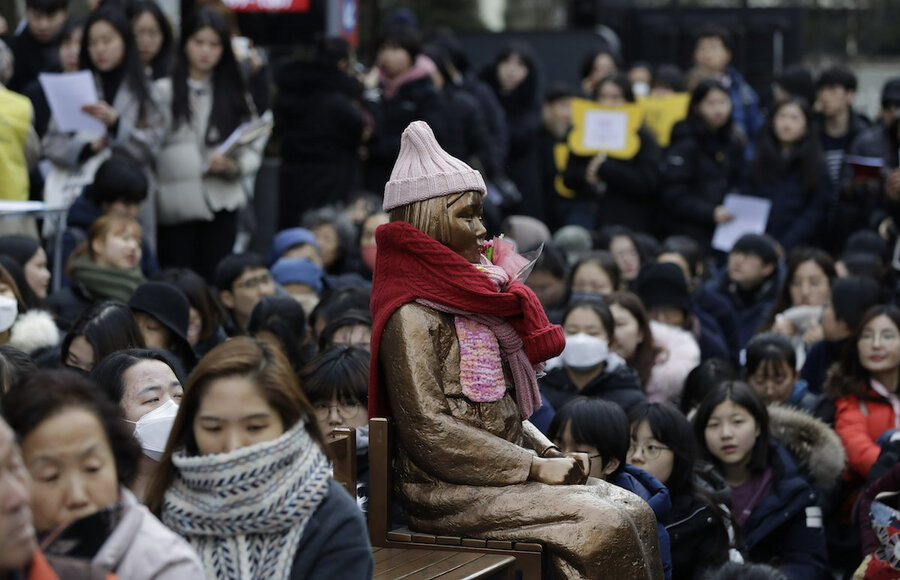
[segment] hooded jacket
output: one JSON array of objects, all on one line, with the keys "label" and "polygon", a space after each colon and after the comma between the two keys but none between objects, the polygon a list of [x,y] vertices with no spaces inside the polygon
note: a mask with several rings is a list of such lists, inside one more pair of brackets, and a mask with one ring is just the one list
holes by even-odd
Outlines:
[{"label": "hooded jacket", "polygon": [[753,509],[742,528],[743,540],[749,561],[773,565],[793,580],[813,580],[830,578],[828,570],[828,557],[821,509],[817,492],[803,475],[789,452],[774,439],[770,438],[768,458],[768,464],[772,471],[771,487],[769,492]]},{"label": "hooded jacket", "polygon": [[558,367],[549,371],[539,380],[539,387],[542,394],[551,404],[554,409],[559,409],[567,402],[577,396],[583,396],[608,400],[621,406],[627,412],[630,407],[637,403],[646,401],[637,372],[628,366],[623,364],[610,368],[607,361],[607,368],[583,388],[579,390],[569,376],[565,367]]},{"label": "hooded jacket", "polygon": [[671,144],[666,159],[661,196],[667,214],[662,221],[668,234],[689,235],[704,247],[709,248],[715,226],[713,216],[714,208],[722,204],[725,194],[737,189],[740,183],[744,163],[744,145],[742,137],[730,124],[717,133],[708,132],[698,119],[691,119],[677,123],[672,131]]},{"label": "hooded jacket", "polygon": [[822,494],[834,488],[839,481],[847,460],[847,456],[837,434],[825,423],[804,410],[778,405],[772,405],[768,408],[770,434],[791,453],[799,470],[806,476],[811,484]]}]

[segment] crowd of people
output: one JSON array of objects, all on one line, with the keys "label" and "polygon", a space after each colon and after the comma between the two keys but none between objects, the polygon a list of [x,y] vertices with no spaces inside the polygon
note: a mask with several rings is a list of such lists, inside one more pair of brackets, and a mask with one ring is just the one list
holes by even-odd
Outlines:
[{"label": "crowd of people", "polygon": [[[400,11],[385,22],[371,69],[360,66],[346,41],[329,37],[303,57],[268,63],[263,50],[235,44],[235,23],[222,4],[206,3],[185,19],[177,35],[154,0],[104,0],[84,20],[67,18],[67,0],[27,0],[26,19],[0,43],[0,199],[54,201],[69,205],[63,232],[25,219],[0,239],[0,576],[27,569],[33,578],[67,577],[77,571],[129,578],[368,578],[374,568],[365,522],[368,498],[368,417],[385,408],[369,402],[370,386],[401,367],[447,371],[399,338],[421,320],[407,314],[389,324],[371,291],[387,260],[376,233],[387,223],[425,219],[405,209],[424,188],[444,195],[486,190],[481,203],[467,197],[455,216],[485,235],[501,234],[534,263],[521,274],[550,322],[561,325],[566,347],[538,373],[540,404],[529,419],[561,456],[587,454],[586,475],[638,495],[652,508],[665,578],[736,577],[814,579],[900,573],[882,515],[898,506],[878,493],[900,491],[900,321],[897,249],[900,214],[900,77],[884,83],[879,116],[871,120],[852,109],[858,78],[846,65],[814,73],[800,65],[786,69],[760,98],[731,63],[731,34],[713,24],[697,31],[692,69],[626,62],[612,45],[584,54],[580,87],[545,82],[532,48],[514,41],[479,70],[449,29],[422,36],[411,13]],[[571,142],[574,98],[613,108],[672,94],[690,95],[686,116],[664,136],[642,125],[633,157],[577,153]],[[272,140],[281,154],[276,233],[266,256],[244,250],[240,241],[268,133],[228,139],[272,111]],[[81,109],[105,127],[102,134],[63,131],[52,113],[38,74],[90,70],[100,100]],[[725,207],[725,195],[737,193],[770,202],[765,232],[744,234],[726,251],[712,245],[715,229],[736,219]],[[333,482],[323,443],[341,426],[356,428],[359,478],[356,502]],[[425,121],[443,150],[405,159],[400,137],[414,121]],[[413,496],[406,524],[438,530],[454,517],[425,512],[431,497]],[[419,269],[379,284],[421,288],[438,265],[423,262]],[[424,419],[406,407],[393,411],[403,437]],[[400,454],[406,471],[433,477],[422,458]],[[484,176],[448,191],[450,170],[470,174]],[[451,333],[444,310],[435,315],[433,333]],[[63,264],[61,279],[51,279],[51,263]]]}]

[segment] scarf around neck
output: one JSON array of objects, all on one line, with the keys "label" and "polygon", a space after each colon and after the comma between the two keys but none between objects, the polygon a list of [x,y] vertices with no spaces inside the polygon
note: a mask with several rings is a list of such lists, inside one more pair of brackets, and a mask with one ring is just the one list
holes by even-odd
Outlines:
[{"label": "scarf around neck", "polygon": [[70,276],[82,284],[93,294],[101,298],[115,300],[126,303],[136,288],[146,281],[139,265],[129,270],[125,270],[104,266],[97,265],[85,252],[74,259],[70,267]]},{"label": "scarf around neck", "polygon": [[369,392],[369,417],[390,416],[385,390],[380,385],[378,354],[382,331],[395,310],[404,304],[419,301],[440,311],[469,317],[489,327],[495,333],[510,362],[516,385],[516,398],[522,418],[527,418],[540,403],[533,368],[524,369],[522,365],[537,365],[561,353],[566,343],[560,326],[550,324],[540,303],[532,291],[520,282],[514,282],[504,291],[498,292],[494,280],[447,247],[405,222],[393,222],[379,227],[376,231],[377,256],[373,279],[371,306],[373,319]]},{"label": "scarf around neck", "polygon": [[306,418],[276,439],[220,454],[190,456],[182,449],[171,456],[177,473],[164,498],[160,517],[164,524],[185,538],[199,554],[212,578],[242,580],[285,580],[289,578],[302,534],[312,516],[328,493],[330,472],[328,462],[319,446],[305,430]]}]

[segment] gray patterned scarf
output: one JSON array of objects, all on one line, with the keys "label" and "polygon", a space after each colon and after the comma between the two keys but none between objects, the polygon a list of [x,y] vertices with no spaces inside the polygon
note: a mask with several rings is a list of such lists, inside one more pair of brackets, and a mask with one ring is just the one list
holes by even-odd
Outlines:
[{"label": "gray patterned scarf", "polygon": [[175,479],[165,494],[161,518],[164,524],[187,539],[200,555],[210,578],[244,580],[280,580],[289,578],[299,542],[310,517],[327,495],[330,472],[324,453],[305,430],[305,419],[276,439],[225,453],[190,457],[182,450],[173,454],[172,459],[177,471]]}]

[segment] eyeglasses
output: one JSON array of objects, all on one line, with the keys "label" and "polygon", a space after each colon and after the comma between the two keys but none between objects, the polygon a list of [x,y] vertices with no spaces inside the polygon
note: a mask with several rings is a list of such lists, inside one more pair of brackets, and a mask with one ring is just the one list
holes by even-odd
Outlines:
[{"label": "eyeglasses", "polygon": [[328,417],[332,408],[335,408],[338,413],[343,419],[347,420],[355,418],[359,413],[362,407],[362,405],[356,402],[346,402],[338,404],[333,404],[321,402],[313,405],[315,411],[318,417],[324,420]]},{"label": "eyeglasses", "polygon": [[633,457],[638,450],[640,449],[643,458],[650,461],[657,459],[664,450],[671,450],[667,447],[655,444],[639,445],[632,443],[628,450],[628,458]]},{"label": "eyeglasses", "polygon": [[250,290],[255,289],[264,284],[273,284],[273,279],[269,272],[252,278],[249,278],[241,282],[236,284],[237,287]]},{"label": "eyeglasses", "polygon": [[859,337],[859,342],[874,343],[877,337],[882,343],[892,343],[896,341],[900,338],[900,335],[889,331],[877,335],[871,332],[865,332]]}]

